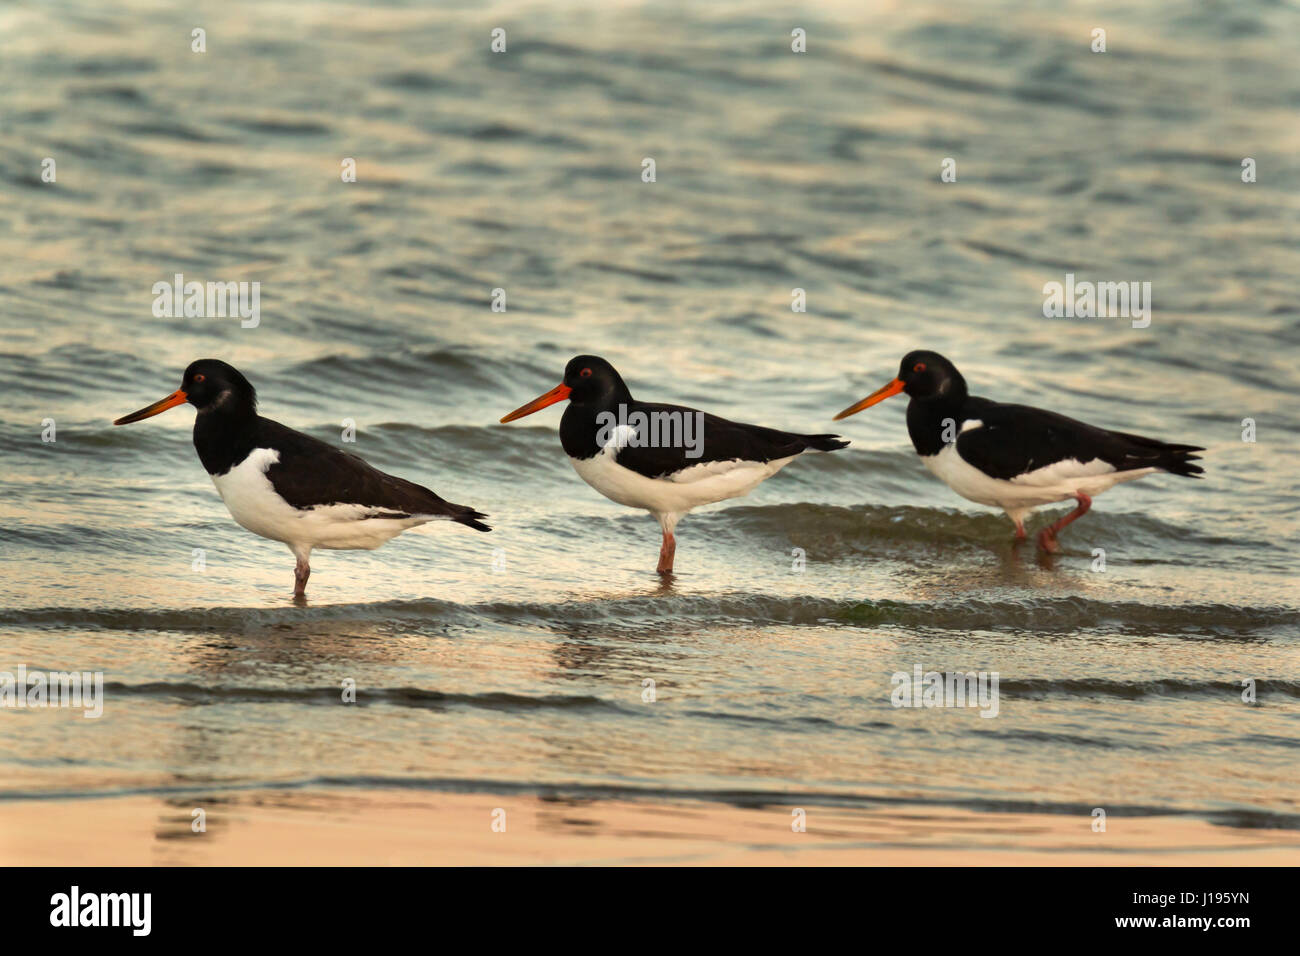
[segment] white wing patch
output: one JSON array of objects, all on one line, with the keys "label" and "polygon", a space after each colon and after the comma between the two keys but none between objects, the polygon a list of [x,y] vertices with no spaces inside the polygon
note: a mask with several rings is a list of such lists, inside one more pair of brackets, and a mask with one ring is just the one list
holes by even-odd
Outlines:
[{"label": "white wing patch", "polygon": [[632,439],[637,437],[637,430],[632,426],[625,424],[619,424],[612,429],[610,437],[603,447],[606,452],[621,450],[631,444]]},{"label": "white wing patch", "polygon": [[1041,467],[1009,479],[1013,483],[1036,487],[1056,486],[1078,479],[1110,474],[1116,471],[1115,467],[1100,459],[1094,459],[1085,463],[1073,458],[1062,460],[1047,466]]},{"label": "white wing patch", "polygon": [[[688,466],[667,477],[673,482],[686,483],[696,482],[710,477],[727,475],[741,468],[766,469],[767,464],[736,459],[705,462]],[[788,461],[793,459],[784,459]],[[763,477],[767,476],[766,472]]]}]

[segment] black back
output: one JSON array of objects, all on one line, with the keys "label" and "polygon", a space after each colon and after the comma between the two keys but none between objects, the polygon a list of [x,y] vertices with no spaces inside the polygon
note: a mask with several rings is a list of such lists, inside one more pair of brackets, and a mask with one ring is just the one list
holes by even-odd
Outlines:
[{"label": "black back", "polygon": [[334,504],[354,504],[376,509],[368,518],[401,518],[416,515],[442,515],[483,532],[491,529],[478,520],[487,516],[471,508],[450,503],[423,486],[380,471],[357,456],[257,414],[255,390],[243,375],[225,363],[209,359],[191,364],[181,386],[198,409],[192,439],[205,470],[212,476],[226,474],[258,447],[279,451],[279,460],[265,472],[276,492],[292,506],[301,509]]},{"label": "black back", "polygon": [[[928,457],[940,453],[947,437],[956,436],[956,449],[961,458],[991,477],[1005,480],[1070,458],[1085,463],[1099,459],[1120,471],[1154,467],[1191,478],[1204,472],[1196,463],[1201,446],[1169,443],[1137,435],[1107,430],[1046,410],[1023,405],[1005,404],[968,394],[965,381],[948,360],[933,352],[913,352],[904,358],[899,373],[911,398],[907,412],[908,433],[918,454]],[[983,425],[961,433],[962,424],[976,419]]]},{"label": "black back", "polygon": [[690,415],[694,428],[697,414],[702,414],[702,432],[697,433],[699,457],[687,457],[688,448],[680,443],[669,447],[622,447],[615,456],[618,463],[648,478],[660,478],[702,463],[733,461],[767,462],[800,454],[805,450],[834,451],[849,444],[835,435],[804,435],[728,420],[684,406],[636,401],[613,366],[596,356],[578,356],[566,366],[565,383],[573,390],[561,421],[560,436],[566,454],[575,459],[589,459],[601,451],[602,412],[613,415],[616,420],[629,420],[638,412],[648,416],[668,413],[683,418]]}]

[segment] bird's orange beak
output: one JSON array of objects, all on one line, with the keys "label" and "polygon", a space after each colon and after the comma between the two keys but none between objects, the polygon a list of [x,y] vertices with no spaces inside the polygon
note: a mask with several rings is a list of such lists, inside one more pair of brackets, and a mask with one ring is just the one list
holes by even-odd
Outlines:
[{"label": "bird's orange beak", "polygon": [[890,383],[853,405],[845,409],[836,415],[833,420],[840,420],[874,405],[904,390],[906,385],[901,379],[895,378]]},{"label": "bird's orange beak", "polygon": [[569,397],[572,388],[562,383],[560,385],[513,411],[500,419],[500,423],[507,423],[529,415]]},{"label": "bird's orange beak", "polygon": [[183,390],[179,389],[165,398],[135,412],[117,419],[112,423],[116,425],[122,425],[131,423],[151,417],[176,406],[185,403],[189,398]]}]

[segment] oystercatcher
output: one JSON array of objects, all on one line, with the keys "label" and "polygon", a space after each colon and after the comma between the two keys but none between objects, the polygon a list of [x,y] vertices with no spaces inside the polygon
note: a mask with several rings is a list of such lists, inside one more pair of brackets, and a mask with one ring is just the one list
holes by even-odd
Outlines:
[{"label": "oystercatcher", "polygon": [[1039,533],[1038,545],[1048,552],[1059,551],[1058,532],[1089,510],[1093,497],[1117,484],[1162,470],[1191,478],[1202,474],[1198,446],[1168,443],[1136,435],[1106,430],[1045,410],[1019,405],[1006,404],[968,395],[966,381],[951,362],[933,351],[914,351],[903,357],[898,375],[892,382],[835,416],[838,421],[902,391],[911,397],[906,418],[912,443],[926,466],[953,490],[971,501],[1002,508],[1015,524],[1017,540],[1025,538],[1024,519],[1034,508],[1074,498],[1077,508]]},{"label": "oystercatcher", "polygon": [[375,469],[359,457],[256,414],[256,390],[240,372],[225,362],[203,358],[188,365],[180,389],[162,400],[114,421],[115,426],[136,422],[187,402],[197,407],[193,440],[201,461],[236,522],[258,535],[286,543],[296,557],[294,597],[304,598],[312,548],[372,550],[407,529],[438,519],[453,520],[485,533],[491,529],[479,520],[488,516],[466,506],[449,503],[425,487]]},{"label": "oystercatcher", "polygon": [[687,407],[637,401],[610,362],[596,356],[580,355],[568,362],[561,384],[499,420],[506,424],[566,399],[570,400],[560,423],[560,441],[578,475],[604,496],[623,505],[647,510],[659,520],[663,536],[657,572],[669,575],[673,569],[676,543],[673,531],[679,520],[694,507],[744,495],[805,451],[834,452],[849,443],[833,435],[801,435],[728,420]]}]

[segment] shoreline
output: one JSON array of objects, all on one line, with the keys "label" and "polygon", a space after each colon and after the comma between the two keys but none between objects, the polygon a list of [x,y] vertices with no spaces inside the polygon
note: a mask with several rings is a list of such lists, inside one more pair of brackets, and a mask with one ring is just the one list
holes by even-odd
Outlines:
[{"label": "shoreline", "polygon": [[[806,831],[793,832],[791,810],[785,807],[747,808],[701,801],[564,798],[515,793],[463,793],[376,789],[359,791],[321,788],[310,790],[212,790],[191,797],[143,795],[66,800],[17,800],[0,803],[0,861],[9,866],[292,865],[888,865],[1179,866],[1212,865],[1289,866],[1300,864],[1300,833],[1284,830],[1228,827],[1187,816],[1109,817],[1105,833],[1092,833],[1090,820],[1049,814],[984,812],[934,807],[876,808],[806,807]],[[201,809],[205,832],[195,832],[196,809]]]}]

